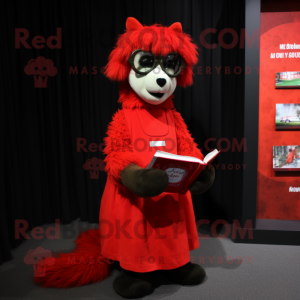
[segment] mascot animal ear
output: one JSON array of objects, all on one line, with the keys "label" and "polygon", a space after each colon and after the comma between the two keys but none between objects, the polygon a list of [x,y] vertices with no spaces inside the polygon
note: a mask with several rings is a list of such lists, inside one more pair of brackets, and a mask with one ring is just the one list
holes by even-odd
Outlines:
[{"label": "mascot animal ear", "polygon": [[131,30],[135,30],[143,27],[141,23],[136,19],[132,17],[128,17],[126,21],[126,27],[127,31]]},{"label": "mascot animal ear", "polygon": [[180,22],[175,22],[177,23],[173,23],[169,28],[175,31],[175,32],[182,33],[182,26]]}]

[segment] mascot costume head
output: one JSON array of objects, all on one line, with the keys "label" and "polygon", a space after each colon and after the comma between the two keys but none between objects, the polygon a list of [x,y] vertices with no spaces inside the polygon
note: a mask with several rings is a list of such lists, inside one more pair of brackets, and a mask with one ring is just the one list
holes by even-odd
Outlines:
[{"label": "mascot costume head", "polygon": [[[131,88],[145,101],[154,105],[159,105],[170,97],[174,91],[177,84],[184,87],[192,84],[192,68],[197,62],[197,46],[191,42],[190,36],[182,32],[182,27],[180,23],[175,23],[169,27],[163,27],[158,25],[146,26],[142,26],[135,18],[128,18],[126,24],[127,31],[119,37],[115,48],[110,55],[105,74],[109,79],[131,84]],[[158,81],[155,79],[165,79]]]},{"label": "mascot costume head", "polygon": [[125,298],[141,297],[152,293],[156,286],[155,279],[157,272],[175,284],[189,285],[200,284],[205,277],[205,271],[199,265],[190,263],[189,251],[197,248],[199,244],[191,195],[204,192],[213,184],[215,173],[212,167],[202,171],[184,193],[166,192],[170,179],[164,168],[147,168],[156,150],[203,159],[203,155],[197,147],[180,114],[174,108],[172,98],[177,85],[184,87],[192,84],[192,68],[197,62],[197,47],[191,40],[190,36],[182,32],[181,23],[175,23],[168,27],[158,25],[142,26],[136,19],[129,17],[126,23],[126,32],[119,37],[116,46],[110,55],[105,74],[109,79],[120,82],[120,94],[119,101],[122,107],[114,115],[108,127],[104,150],[107,176],[107,180],[101,203],[98,229],[89,230],[80,234],[75,242],[77,248],[71,253],[61,253],[57,257],[47,258],[51,264],[47,268],[43,277],[36,277],[35,281],[45,287],[64,287],[77,286],[102,280],[112,273],[112,261],[119,262],[121,270],[113,282],[113,287],[116,293]]}]

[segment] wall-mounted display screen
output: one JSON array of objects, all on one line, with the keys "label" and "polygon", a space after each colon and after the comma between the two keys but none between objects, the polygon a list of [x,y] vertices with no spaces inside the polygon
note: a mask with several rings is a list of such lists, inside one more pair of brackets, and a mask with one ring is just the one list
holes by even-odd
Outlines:
[{"label": "wall-mounted display screen", "polygon": [[273,146],[273,170],[276,171],[299,171],[300,169],[300,146],[295,145],[297,146],[287,145],[289,146]]},{"label": "wall-mounted display screen", "polygon": [[288,103],[286,104],[276,104],[276,113],[275,120],[276,130],[290,130],[288,129],[300,130],[300,104]]},{"label": "wall-mounted display screen", "polygon": [[276,75],[276,80],[275,87],[278,88],[300,88],[300,71],[289,71],[285,72],[277,72]]}]

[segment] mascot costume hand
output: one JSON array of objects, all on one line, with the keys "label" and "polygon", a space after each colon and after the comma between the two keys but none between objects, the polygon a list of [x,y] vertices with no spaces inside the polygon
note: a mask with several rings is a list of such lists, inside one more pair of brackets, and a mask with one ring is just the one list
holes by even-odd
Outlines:
[{"label": "mascot costume hand", "polygon": [[[205,272],[199,265],[190,263],[189,251],[197,248],[199,243],[191,197],[191,193],[203,193],[212,185],[215,175],[214,169],[205,169],[193,183],[185,195],[164,192],[168,184],[168,175],[164,170],[146,169],[156,150],[203,159],[203,155],[192,138],[181,116],[173,106],[172,95],[177,85],[185,87],[192,84],[192,68],[197,62],[197,47],[191,40],[190,36],[182,32],[181,23],[175,23],[169,27],[163,27],[159,25],[143,26],[134,18],[129,17],[126,22],[126,32],[120,36],[114,49],[110,54],[105,73],[108,78],[120,82],[120,93],[119,102],[122,106],[113,117],[104,140],[105,145],[107,181],[101,202],[99,222],[99,230],[93,229],[80,234],[76,242],[76,249],[71,253],[63,253],[55,258],[55,264],[47,268],[45,277],[35,278],[36,282],[45,286],[65,287],[81,285],[102,280],[112,272],[110,261],[118,261],[122,269],[114,281],[113,286],[116,293],[126,298],[135,298],[151,294],[154,290],[154,271],[158,271],[175,284],[192,285],[201,283],[205,277]],[[95,257],[93,264],[67,264],[70,255],[87,258]]]}]

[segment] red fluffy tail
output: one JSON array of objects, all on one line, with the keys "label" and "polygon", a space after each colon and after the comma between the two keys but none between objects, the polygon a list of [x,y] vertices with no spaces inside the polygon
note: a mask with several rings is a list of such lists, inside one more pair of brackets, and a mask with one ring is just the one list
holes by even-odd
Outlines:
[{"label": "red fluffy tail", "polygon": [[34,282],[43,286],[44,287],[50,287],[65,288],[75,286],[79,286],[103,280],[112,273],[112,266],[111,262],[100,254],[101,252],[99,229],[90,229],[80,234],[75,242],[76,244],[76,249],[71,253],[62,253],[58,254],[58,257],[46,257],[37,264],[36,268],[44,270],[42,276],[34,277]]}]

